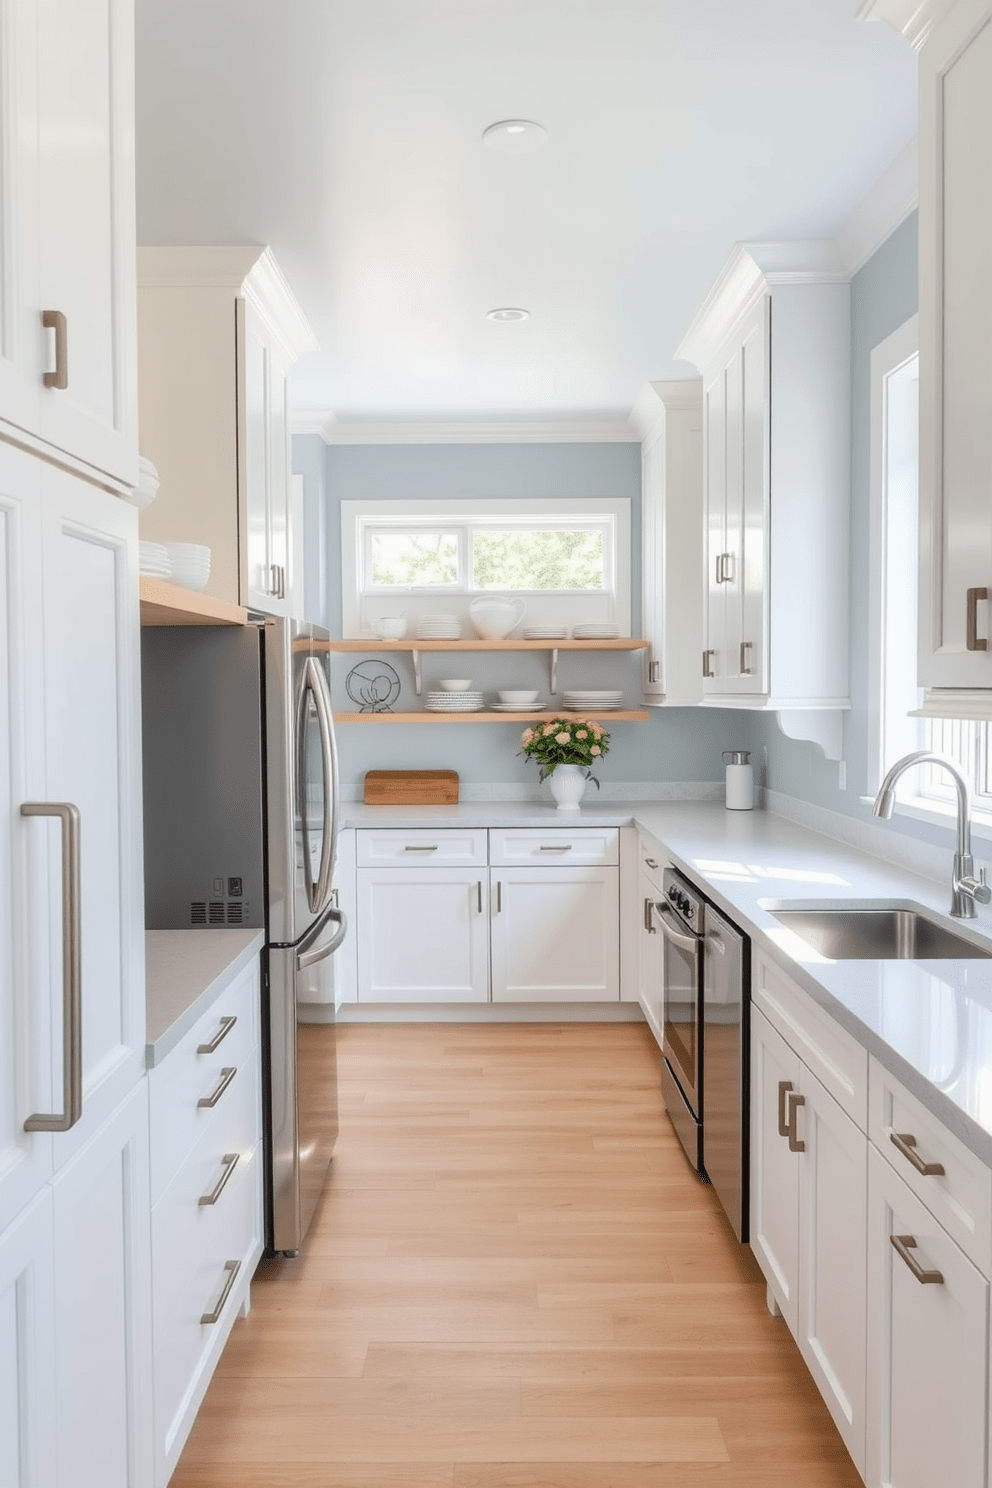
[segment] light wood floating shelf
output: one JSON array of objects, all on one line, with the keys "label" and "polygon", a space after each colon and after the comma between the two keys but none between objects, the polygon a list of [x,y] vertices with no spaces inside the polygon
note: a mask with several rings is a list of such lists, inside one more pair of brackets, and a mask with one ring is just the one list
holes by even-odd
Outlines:
[{"label": "light wood floating shelf", "polygon": [[247,608],[199,592],[195,592],[163,580],[141,575],[140,580],[140,608],[141,624],[148,626],[245,625],[249,622]]},{"label": "light wood floating shelf", "polygon": [[456,652],[463,651],[532,651],[567,650],[584,651],[601,650],[630,651],[644,649],[650,644],[646,639],[623,638],[599,640],[484,640],[478,639],[438,640],[422,640],[406,638],[398,641],[388,641],[373,637],[359,640],[333,640],[323,644],[328,651],[367,651],[386,653],[390,651]]},{"label": "light wood floating shelf", "polygon": [[606,726],[615,721],[645,721],[650,715],[648,710],[624,710],[602,713],[590,711],[587,715],[565,709],[556,711],[510,713],[489,711],[467,712],[454,710],[450,712],[428,710],[401,713],[341,712],[334,715],[335,723],[509,723],[514,725],[543,723],[561,717],[590,719]]}]

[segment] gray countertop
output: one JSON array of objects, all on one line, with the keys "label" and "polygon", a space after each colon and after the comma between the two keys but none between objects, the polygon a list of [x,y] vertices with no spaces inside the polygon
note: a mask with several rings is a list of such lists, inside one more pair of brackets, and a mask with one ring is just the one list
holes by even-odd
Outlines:
[{"label": "gray countertop", "polygon": [[260,952],[264,944],[263,930],[215,928],[191,930],[146,930],[146,1067],[151,1068],[160,1063],[230,983]]},{"label": "gray countertop", "polygon": [[[563,814],[539,803],[481,802],[441,808],[343,806],[343,824],[352,827],[483,827],[636,825],[654,846],[656,856],[672,861],[749,935],[753,941],[902,1082],[983,1161],[992,1166],[992,961],[827,961],[808,948],[775,920],[767,907],[783,901],[900,899],[915,902],[946,916],[950,902],[950,883],[922,877],[766,811],[732,812],[717,802],[584,802],[580,814]],[[992,913],[980,907],[978,920],[949,922],[966,935],[992,944]]]}]

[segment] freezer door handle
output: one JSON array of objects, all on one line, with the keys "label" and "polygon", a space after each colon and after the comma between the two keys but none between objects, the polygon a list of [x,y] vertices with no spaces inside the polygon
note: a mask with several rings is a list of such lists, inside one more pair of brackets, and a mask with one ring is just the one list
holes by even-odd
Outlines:
[{"label": "freezer door handle", "polygon": [[[303,843],[303,865],[308,901],[311,912],[318,914],[329,900],[336,832],[335,809],[337,789],[337,761],[329,694],[319,663],[311,656],[306,660],[297,723],[298,749],[297,765],[298,787],[298,803]],[[323,795],[324,815],[320,860],[316,881],[312,877],[309,842],[307,789],[306,727],[311,698],[317,721],[323,763],[324,785]]]},{"label": "freezer door handle", "polygon": [[300,971],[319,963],[334,953],[342,943],[347,933],[347,919],[343,912],[339,910],[333,909],[328,912],[327,918],[338,922],[339,928],[330,941],[312,950],[297,954],[297,966]]}]

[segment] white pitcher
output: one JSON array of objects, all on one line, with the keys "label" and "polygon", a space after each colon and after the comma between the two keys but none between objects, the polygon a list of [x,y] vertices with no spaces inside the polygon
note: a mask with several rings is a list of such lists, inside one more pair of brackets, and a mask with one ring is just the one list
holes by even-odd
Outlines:
[{"label": "white pitcher", "polygon": [[470,619],[480,638],[490,640],[501,640],[506,638],[522,619],[526,611],[526,604],[519,598],[514,599],[505,596],[484,594],[473,599],[469,606]]}]

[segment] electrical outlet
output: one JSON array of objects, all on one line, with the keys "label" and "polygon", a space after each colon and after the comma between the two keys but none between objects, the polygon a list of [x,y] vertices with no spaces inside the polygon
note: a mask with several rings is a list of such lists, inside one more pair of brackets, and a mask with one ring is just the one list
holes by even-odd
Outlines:
[{"label": "electrical outlet", "polygon": [[840,791],[846,791],[847,787],[847,778],[846,761],[842,759],[838,765],[838,787]]}]

